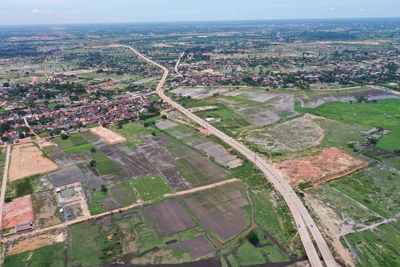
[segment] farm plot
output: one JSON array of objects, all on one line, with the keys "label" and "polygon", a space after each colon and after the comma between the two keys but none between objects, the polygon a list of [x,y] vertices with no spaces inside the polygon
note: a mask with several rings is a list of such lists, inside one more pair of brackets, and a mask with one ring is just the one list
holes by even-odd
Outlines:
[{"label": "farm plot", "polygon": [[34,214],[32,204],[32,195],[27,195],[22,197],[14,199],[14,200],[8,203],[5,203],[4,208],[2,222],[2,229],[8,229],[20,225],[28,223],[34,220]]},{"label": "farm plot", "polygon": [[146,135],[151,135],[151,130],[152,129],[144,127],[142,124],[135,122],[131,123],[128,123],[123,125],[121,129],[116,126],[111,126],[111,128],[110,129],[121,135],[125,138],[126,138],[127,142],[124,144],[130,148],[133,148],[139,145],[143,144],[143,141],[139,138]]},{"label": "farm plot", "polygon": [[227,92],[234,89],[235,88],[225,87],[180,87],[182,88],[178,88],[171,91],[174,94],[179,95],[183,97],[191,97],[192,99],[201,100],[212,97],[216,94],[219,94]]},{"label": "farm plot", "polygon": [[48,175],[49,178],[54,186],[59,187],[77,182],[80,182],[86,184],[87,182],[87,178],[86,176],[78,166],[74,165],[68,167],[66,167],[56,172],[54,172]]},{"label": "farm plot", "polygon": [[9,171],[9,180],[12,181],[40,174],[43,174],[57,170],[59,167],[53,162],[47,158],[43,156],[42,152],[32,143],[26,143],[22,144],[13,146],[11,154],[10,166]]},{"label": "farm plot", "polygon": [[241,166],[244,162],[235,155],[230,154],[222,145],[210,141],[208,142],[203,143],[193,146],[197,149],[203,151],[208,155],[212,157],[216,162],[222,165],[231,169],[234,168]]},{"label": "farm plot", "polygon": [[332,119],[349,124],[354,124],[372,128],[377,127],[391,131],[391,133],[382,137],[378,143],[378,147],[391,151],[400,149],[400,142],[397,141],[400,139],[400,125],[398,121],[400,112],[400,99],[386,99],[384,100],[380,100],[376,103],[352,103],[354,104],[336,102],[332,103],[327,103],[315,109],[302,109],[303,112],[306,112]]},{"label": "farm plot", "polygon": [[334,181],[330,183],[330,186],[346,195],[367,207],[371,210],[386,218],[391,218],[397,215],[400,209],[400,192],[398,189],[400,185],[400,179],[398,179],[400,173],[399,169],[400,165],[400,160],[393,158],[395,159],[388,159],[383,163],[376,163],[365,169],[359,171],[350,175],[345,178]]},{"label": "farm plot", "polygon": [[317,108],[322,105],[329,102],[356,102],[358,97],[365,97],[368,101],[395,98],[400,98],[398,95],[393,94],[389,92],[384,88],[379,86],[368,86],[366,87],[356,87],[348,88],[337,90],[314,90],[306,92],[302,92],[302,94],[298,96],[299,99],[303,108]]},{"label": "farm plot", "polygon": [[163,144],[169,139],[164,136],[159,136],[156,138],[152,138],[148,137],[145,145],[141,146],[140,149],[144,153],[151,164],[153,166],[163,175],[171,186],[173,188],[176,190],[182,190],[190,188],[190,183],[178,172],[177,167],[176,158]]},{"label": "farm plot", "polygon": [[191,210],[199,222],[204,228],[208,229],[218,237],[222,241],[226,241],[234,237],[245,230],[249,224],[247,211],[244,209],[249,203],[247,199],[241,193],[242,186],[239,182],[222,188],[217,188],[203,192],[194,194],[184,198],[185,203]]},{"label": "farm plot", "polygon": [[137,150],[127,149],[122,145],[106,145],[97,148],[114,162],[119,165],[119,167],[124,169],[128,173],[130,177],[136,178],[157,173],[157,171],[154,167],[148,160],[145,155],[141,150]]},{"label": "farm plot", "polygon": [[265,150],[273,152],[299,152],[304,150],[321,144],[324,137],[324,131],[318,124],[314,122],[312,116],[303,116],[303,117],[295,119],[279,124],[274,125],[269,127],[247,132],[245,135],[245,139],[258,145]]},{"label": "farm plot", "polygon": [[189,215],[182,206],[176,199],[171,201],[165,201],[161,203],[154,206],[148,207],[145,210],[146,215],[149,217],[152,224],[159,234],[164,236],[173,234],[187,230],[196,227],[196,225],[193,221]]},{"label": "farm plot", "polygon": [[398,238],[400,235],[400,223],[398,221],[390,224],[381,225],[373,229],[360,232],[348,235],[343,238],[344,241],[355,254],[355,258],[357,259],[359,266],[399,266],[400,262],[400,239]]},{"label": "farm plot", "polygon": [[194,260],[214,253],[215,252],[215,248],[210,243],[204,235],[201,235],[194,238],[171,245],[173,249],[179,251],[184,251],[189,254],[192,260]]},{"label": "farm plot", "polygon": [[56,201],[56,197],[53,190],[47,191],[37,193],[32,195],[33,204],[33,208],[35,215],[35,225],[39,227],[46,227],[58,224],[62,222],[60,218],[57,214],[58,207]]},{"label": "farm plot", "polygon": [[300,183],[309,182],[313,184],[321,184],[345,176],[365,167],[369,164],[362,160],[349,155],[336,148],[326,148],[321,153],[316,156],[312,156],[302,157],[273,164],[276,169],[287,179],[289,183],[296,185]]}]

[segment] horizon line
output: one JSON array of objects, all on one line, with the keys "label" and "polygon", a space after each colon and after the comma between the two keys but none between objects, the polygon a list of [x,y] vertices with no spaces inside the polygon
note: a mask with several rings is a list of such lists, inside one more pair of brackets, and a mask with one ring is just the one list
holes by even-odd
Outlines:
[{"label": "horizon line", "polygon": [[85,25],[99,25],[138,24],[147,24],[170,23],[200,23],[233,22],[251,22],[284,21],[306,21],[329,20],[355,20],[388,19],[400,19],[400,16],[383,16],[379,17],[340,17],[318,18],[293,18],[261,19],[227,19],[213,20],[209,19],[189,20],[180,20],[175,21],[169,20],[160,21],[154,20],[145,21],[107,22],[74,22],[52,23],[33,23],[11,24],[0,24],[0,27],[7,27],[30,26],[62,26]]}]

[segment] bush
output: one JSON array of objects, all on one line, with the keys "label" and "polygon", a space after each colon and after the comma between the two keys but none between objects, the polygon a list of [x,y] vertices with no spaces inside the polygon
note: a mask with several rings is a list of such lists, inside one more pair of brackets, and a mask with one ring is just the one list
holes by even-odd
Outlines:
[{"label": "bush", "polygon": [[90,152],[92,153],[96,153],[96,148],[91,148]]},{"label": "bush", "polygon": [[90,164],[91,167],[96,167],[97,165],[97,161],[95,160],[91,160],[89,164]]},{"label": "bush", "polygon": [[101,185],[101,191],[103,192],[107,192],[108,189],[107,188],[105,185]]},{"label": "bush", "polygon": [[162,115],[161,118],[164,119],[164,120],[168,118],[167,115]]},{"label": "bush", "polygon": [[246,237],[249,242],[254,246],[256,247],[259,243],[260,241],[258,236],[256,232],[252,231],[246,236],[248,237]]}]

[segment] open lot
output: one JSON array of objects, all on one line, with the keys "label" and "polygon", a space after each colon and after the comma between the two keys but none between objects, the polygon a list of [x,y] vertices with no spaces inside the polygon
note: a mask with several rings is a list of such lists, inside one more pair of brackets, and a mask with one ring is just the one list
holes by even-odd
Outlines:
[{"label": "open lot", "polygon": [[40,228],[58,224],[62,222],[60,218],[57,213],[59,207],[57,206],[56,197],[54,191],[50,190],[51,191],[46,191],[37,193],[32,195],[33,208],[35,215],[35,225]]},{"label": "open lot", "polygon": [[32,195],[27,195],[22,197],[14,199],[14,200],[4,205],[2,225],[2,229],[6,229],[14,227],[18,225],[25,224],[34,221],[34,214],[32,204]]},{"label": "open lot", "polygon": [[349,155],[336,148],[326,148],[321,153],[316,156],[310,156],[298,158],[291,160],[283,161],[278,163],[274,163],[274,167],[292,184],[296,185],[303,182],[310,182],[313,184],[321,184],[347,175],[367,166],[369,164],[362,160]]},{"label": "open lot", "polygon": [[173,234],[187,230],[196,227],[196,225],[193,221],[189,215],[182,206],[176,199],[171,201],[166,201],[151,207],[146,208],[145,211],[146,215],[150,218],[152,224],[159,234],[163,236]]},{"label": "open lot", "polygon": [[40,150],[32,143],[26,143],[22,144],[13,146],[11,154],[10,166],[9,173],[9,180],[13,181],[27,177],[50,172],[57,170],[59,167],[53,162],[44,156]]},{"label": "open lot", "polygon": [[287,121],[283,123],[251,131],[245,133],[245,138],[246,140],[256,144],[267,151],[276,152],[298,152],[316,146],[320,145],[324,137],[324,130],[315,122],[311,116],[307,115],[302,117]]},{"label": "open lot", "polygon": [[90,131],[96,134],[102,138],[103,140],[109,144],[117,144],[122,143],[127,141],[126,138],[117,133],[112,131],[112,130],[102,127],[94,127],[96,128],[91,128]]}]

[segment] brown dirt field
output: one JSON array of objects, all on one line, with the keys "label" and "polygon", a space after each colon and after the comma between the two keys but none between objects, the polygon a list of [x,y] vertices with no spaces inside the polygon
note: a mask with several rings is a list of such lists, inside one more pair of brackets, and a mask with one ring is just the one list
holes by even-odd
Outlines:
[{"label": "brown dirt field", "polygon": [[152,224],[159,234],[163,235],[168,235],[180,232],[189,229],[196,227],[196,225],[188,214],[183,208],[181,204],[175,200],[170,201],[166,201],[154,206],[149,207],[145,209],[146,214],[150,219]]},{"label": "brown dirt field", "polygon": [[296,185],[302,182],[311,182],[315,185],[321,184],[347,175],[367,166],[369,164],[362,160],[349,155],[339,149],[333,147],[324,149],[320,154],[313,156],[302,157],[273,164],[276,169],[288,180],[290,184]]},{"label": "brown dirt field", "polygon": [[97,127],[95,128],[91,128],[90,131],[96,134],[102,138],[103,140],[109,144],[117,144],[122,143],[127,141],[126,138],[111,130],[103,127]]},{"label": "brown dirt field", "polygon": [[13,181],[24,178],[40,174],[43,174],[54,171],[59,169],[58,165],[53,162],[49,159],[43,156],[43,153],[32,143],[26,143],[22,144],[16,145],[12,148],[11,156],[9,174],[9,181]]},{"label": "brown dirt field", "polygon": [[35,212],[35,224],[40,228],[46,227],[58,224],[62,222],[60,218],[55,213],[58,208],[56,201],[56,197],[52,190],[38,193],[33,196],[33,205]]},{"label": "brown dirt field", "polygon": [[3,221],[2,228],[5,229],[11,228],[17,225],[27,223],[34,220],[34,214],[32,204],[32,198],[30,194],[26,196],[14,199],[13,201],[5,204],[3,214]]},{"label": "brown dirt field", "polygon": [[242,195],[240,183],[226,185],[223,188],[219,187],[206,191],[193,194],[184,198],[186,204],[197,218],[200,224],[204,227],[211,230],[219,240],[224,242],[233,238],[240,233],[246,230],[248,223],[246,220],[247,214],[243,207],[248,204],[248,200]]},{"label": "brown dirt field", "polygon": [[8,243],[7,252],[7,256],[19,254],[24,252],[29,251],[35,250],[42,247],[54,244],[55,243],[62,242],[66,239],[65,238],[62,232],[61,233],[57,232],[53,232],[55,233],[47,233],[32,237],[27,238],[23,238],[9,244]]},{"label": "brown dirt field", "polygon": [[190,256],[192,260],[198,259],[198,258],[206,256],[214,252],[215,250],[214,248],[203,234],[192,239],[180,242],[172,245],[173,249],[176,250],[183,250],[187,252]]}]

